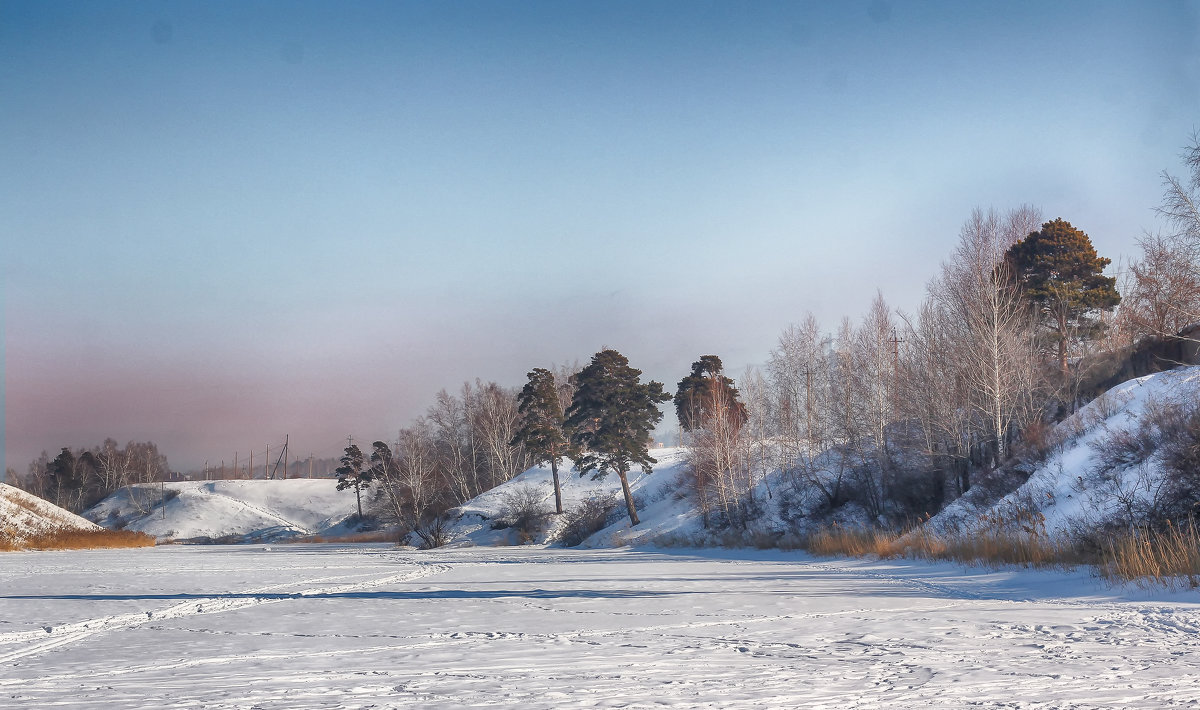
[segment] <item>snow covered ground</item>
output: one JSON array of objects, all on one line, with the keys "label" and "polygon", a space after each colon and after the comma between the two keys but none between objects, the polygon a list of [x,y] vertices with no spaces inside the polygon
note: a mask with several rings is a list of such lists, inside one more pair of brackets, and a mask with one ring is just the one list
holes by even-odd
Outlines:
[{"label": "snow covered ground", "polygon": [[380,546],[244,545],[239,546],[170,546],[140,550],[15,553],[0,556],[0,707],[245,709],[517,707],[521,708],[606,707],[886,708],[983,706],[1012,708],[1179,707],[1200,704],[1200,594],[1109,590],[1087,574],[973,570],[905,561],[816,560],[797,553],[705,550],[557,550],[481,547],[416,553]]}]

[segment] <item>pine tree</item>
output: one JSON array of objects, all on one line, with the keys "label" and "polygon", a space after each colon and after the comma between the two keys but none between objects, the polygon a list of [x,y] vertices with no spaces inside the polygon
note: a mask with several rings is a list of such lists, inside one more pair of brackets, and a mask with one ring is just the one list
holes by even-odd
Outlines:
[{"label": "pine tree", "polygon": [[635,527],[639,522],[634,502],[628,484],[627,474],[633,464],[637,464],[649,475],[656,460],[649,455],[650,433],[663,416],[657,405],[672,398],[663,391],[662,383],[652,381],[643,384],[639,380],[641,371],[629,366],[627,358],[615,350],[605,349],[593,356],[591,363],[575,375],[576,390],[573,401],[566,414],[566,427],[571,433],[570,442],[577,448],[576,463],[581,475],[595,470],[595,477],[602,477],[615,470],[620,480],[631,523]]},{"label": "pine tree", "polygon": [[522,418],[520,426],[511,442],[512,446],[522,445],[536,463],[548,462],[551,466],[557,515],[563,513],[562,498],[558,470],[558,459],[567,452],[568,440],[564,430],[565,415],[558,394],[558,389],[553,373],[545,368],[537,368],[528,373],[528,381],[518,396],[518,411]]},{"label": "pine tree", "polygon": [[739,394],[731,378],[724,375],[722,361],[717,355],[705,355],[692,364],[692,372],[679,382],[674,401],[679,422],[684,431],[690,432],[702,427],[718,413],[713,410],[716,403],[722,403],[726,409],[722,414],[729,416],[731,422],[739,429],[748,419],[745,405],[739,401]]},{"label": "pine tree", "polygon": [[1059,365],[1063,373],[1067,372],[1067,342],[1073,333],[1086,338],[1098,334],[1104,326],[1096,316],[1097,312],[1114,308],[1121,300],[1115,286],[1115,278],[1103,276],[1103,271],[1112,261],[1098,256],[1087,234],[1059,218],[1043,224],[1040,231],[1031,233],[1008,249],[1005,258],[1023,293],[1039,310],[1044,324],[1056,340]]},{"label": "pine tree", "polygon": [[361,490],[368,488],[374,477],[372,470],[365,468],[365,459],[359,447],[351,442],[346,448],[340,460],[341,466],[334,470],[337,475],[337,491],[353,488],[356,494],[358,511],[358,519],[361,523],[363,515],[361,503]]}]

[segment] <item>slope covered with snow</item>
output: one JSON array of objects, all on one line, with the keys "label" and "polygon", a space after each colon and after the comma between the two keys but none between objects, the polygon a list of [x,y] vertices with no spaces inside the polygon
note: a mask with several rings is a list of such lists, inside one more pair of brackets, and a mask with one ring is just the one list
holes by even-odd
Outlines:
[{"label": "slope covered with snow", "polygon": [[43,534],[59,530],[99,530],[99,526],[31,494],[6,484],[0,483],[0,543],[6,543],[10,546],[20,548],[25,547],[29,540]]},{"label": "slope covered with snow", "polygon": [[156,485],[128,487],[113,494],[84,513],[86,517],[107,527],[135,530],[156,536],[160,540],[215,540],[224,539],[269,540],[310,535],[326,535],[344,533],[346,519],[358,511],[354,491],[336,491],[336,481],[329,479],[290,479],[286,480],[236,480],[177,482]]},{"label": "slope covered with snow", "polygon": [[[569,513],[589,499],[611,501],[613,506],[605,525],[583,542],[583,547],[602,547],[648,541],[659,535],[691,531],[697,522],[694,506],[686,497],[680,476],[686,469],[686,451],[681,448],[658,448],[650,452],[657,461],[649,475],[636,468],[627,475],[641,523],[632,530],[625,510],[620,481],[615,473],[596,479],[591,473],[581,476],[568,459],[561,460],[559,471],[564,511]],[[548,464],[532,468],[509,481],[467,502],[454,511],[451,528],[454,541],[460,544],[493,545],[520,542],[509,528],[497,528],[498,522],[517,500],[533,496],[540,499],[546,511],[554,511],[552,473]],[[557,538],[565,521],[553,515],[544,531],[531,541],[541,543]]]},{"label": "slope covered with snow", "polygon": [[971,494],[953,503],[928,523],[935,529],[968,529],[986,520],[1013,520],[1021,516],[1040,515],[1047,534],[1087,533],[1113,525],[1163,493],[1164,470],[1155,455],[1139,462],[1116,467],[1103,464],[1100,450],[1106,441],[1127,432],[1142,437],[1147,417],[1167,406],[1195,402],[1200,392],[1200,365],[1150,375],[1122,383],[1088,404],[1053,429],[1051,436],[1054,443],[1044,461],[1037,464],[1024,484],[996,502],[983,507],[974,506]]}]

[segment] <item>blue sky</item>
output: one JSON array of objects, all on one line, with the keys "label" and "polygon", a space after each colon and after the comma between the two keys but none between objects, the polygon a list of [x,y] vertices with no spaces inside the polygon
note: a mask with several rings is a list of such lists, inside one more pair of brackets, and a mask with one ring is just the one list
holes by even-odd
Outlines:
[{"label": "blue sky", "polygon": [[43,449],[99,443],[105,437],[155,441],[179,469],[290,437],[300,451],[334,456],[345,435],[389,439],[430,403],[436,391],[478,377],[516,387],[532,367],[586,359],[605,344],[672,389],[698,355],[716,353],[734,373],[765,359],[780,331],[811,309],[831,331],[843,315],[861,316],[878,287],[894,307],[913,310],[971,208],[1031,203],[1088,231],[1102,256],[1133,257],[1135,237],[1154,223],[1160,170],[1172,169],[1200,114],[1200,6],[1193,2],[1046,3],[490,2],[0,2],[0,232],[5,244],[5,450],[7,465],[21,469]]}]

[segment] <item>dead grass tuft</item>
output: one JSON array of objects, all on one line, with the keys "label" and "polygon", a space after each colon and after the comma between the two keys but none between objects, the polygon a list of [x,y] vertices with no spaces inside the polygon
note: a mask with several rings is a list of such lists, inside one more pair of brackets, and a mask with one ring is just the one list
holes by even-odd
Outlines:
[{"label": "dead grass tuft", "polygon": [[156,545],[155,537],[146,533],[124,530],[119,531],[103,529],[99,530],[72,530],[58,530],[33,535],[22,542],[19,549],[10,539],[8,549],[55,550],[150,547]]},{"label": "dead grass tuft", "polygon": [[1102,561],[1097,567],[1101,577],[1111,582],[1134,582],[1141,586],[1161,586],[1169,588],[1197,588],[1200,584],[1200,539],[1195,524],[1180,526],[1169,523],[1163,532],[1138,531],[1109,542]]}]

